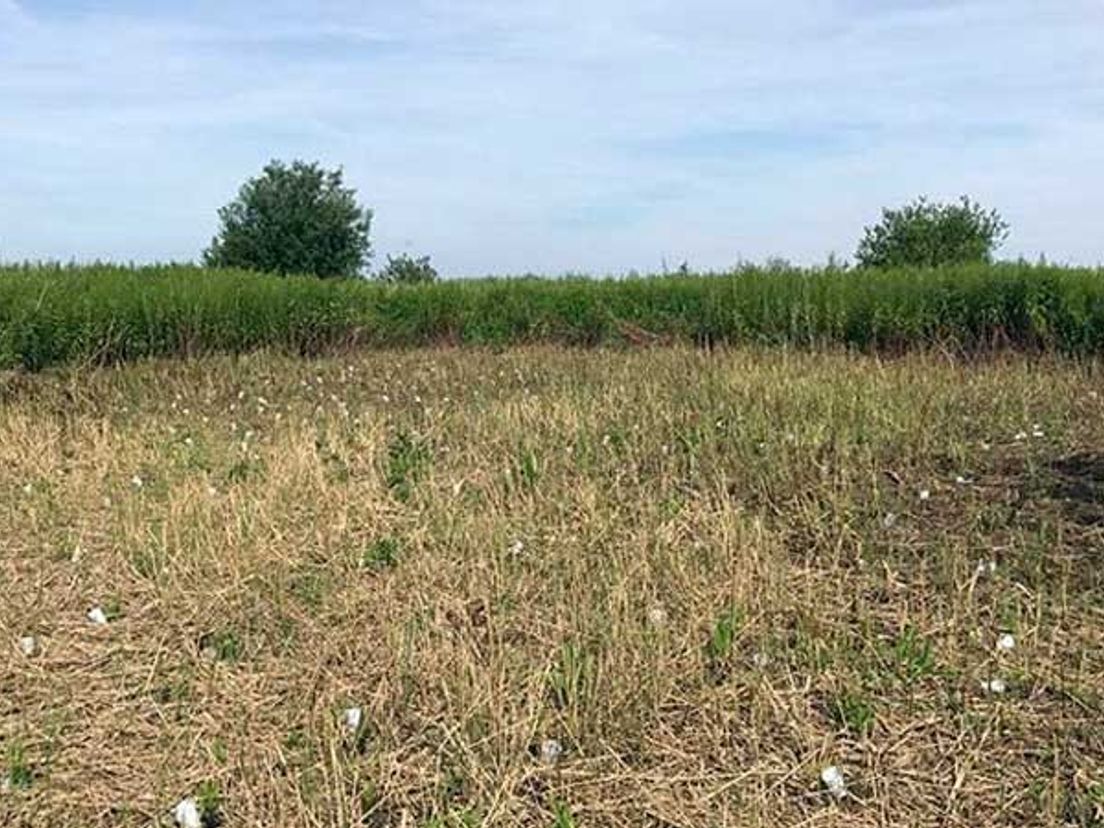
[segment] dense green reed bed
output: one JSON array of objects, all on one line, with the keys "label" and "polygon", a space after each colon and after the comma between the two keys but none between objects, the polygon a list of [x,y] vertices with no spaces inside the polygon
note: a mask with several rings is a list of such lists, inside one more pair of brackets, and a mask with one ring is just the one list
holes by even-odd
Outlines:
[{"label": "dense green reed bed", "polygon": [[436,343],[507,344],[542,342],[577,344],[681,340],[712,344],[753,342],[849,346],[864,349],[899,349],[937,345],[968,350],[1011,347],[1085,353],[1104,351],[1104,271],[1012,264],[925,271],[861,272],[837,270],[772,271],[748,268],[732,274],[599,280],[485,279],[400,288],[359,281],[324,281],[175,266],[142,268],[100,267],[0,267],[0,368],[39,368],[67,361],[112,362],[143,357],[245,351],[268,346],[309,354],[349,345],[406,346]]}]

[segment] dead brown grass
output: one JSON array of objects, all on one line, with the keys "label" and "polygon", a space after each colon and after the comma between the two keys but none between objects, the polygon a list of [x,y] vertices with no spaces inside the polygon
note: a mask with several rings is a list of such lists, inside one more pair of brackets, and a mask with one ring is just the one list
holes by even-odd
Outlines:
[{"label": "dead brown grass", "polygon": [[[37,377],[0,387],[0,770],[0,824],[23,826],[168,826],[170,806],[205,789],[227,826],[409,826],[1100,825],[1104,815],[1102,529],[1097,500],[1104,446],[1103,385],[1095,366],[1015,358],[968,365],[920,355],[887,362],[839,354],[664,349],[638,353],[533,349],[497,353],[447,350],[298,361],[266,355]],[[835,803],[818,780],[827,764],[844,771],[851,796]],[[338,720],[347,705],[364,708],[364,731],[352,738]],[[541,763],[538,745],[553,738],[565,747],[559,762]],[[97,628],[84,615],[95,604],[118,616]],[[28,659],[16,644],[33,633],[41,651]],[[999,655],[994,642],[1008,630],[1018,647]],[[985,694],[980,683],[999,676],[1007,693]]]}]

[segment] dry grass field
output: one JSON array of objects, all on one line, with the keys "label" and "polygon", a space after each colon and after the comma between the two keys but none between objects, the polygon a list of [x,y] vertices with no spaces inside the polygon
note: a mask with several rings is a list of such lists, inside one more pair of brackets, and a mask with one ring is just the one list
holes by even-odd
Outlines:
[{"label": "dry grass field", "polygon": [[[778,350],[572,350],[549,348],[368,353],[308,361],[267,354],[0,378],[0,821],[3,826],[167,826],[180,799],[193,797],[208,826],[549,826],[876,826],[1104,825],[1104,377],[1095,363],[1007,356],[966,363],[927,353],[894,359]],[[820,776],[834,765],[847,785],[833,796]]]}]

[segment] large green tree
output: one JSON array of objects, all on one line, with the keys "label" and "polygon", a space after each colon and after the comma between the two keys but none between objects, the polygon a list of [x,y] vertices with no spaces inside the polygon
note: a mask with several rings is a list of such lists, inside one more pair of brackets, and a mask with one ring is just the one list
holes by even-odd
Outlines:
[{"label": "large green tree", "polygon": [[372,211],[358,204],[355,190],[344,186],[342,169],[326,170],[316,163],[294,162],[289,166],[279,161],[271,161],[260,175],[246,182],[241,188],[236,199],[219,211],[220,231],[204,254],[205,265],[213,267],[237,267],[281,274],[297,273],[328,277],[355,276],[364,271],[372,255],[369,237]]},{"label": "large green tree", "polygon": [[1008,225],[995,210],[986,210],[964,195],[958,203],[933,203],[922,197],[898,209],[884,209],[880,223],[866,228],[855,255],[860,267],[875,267],[936,266],[977,262],[982,263],[991,261],[993,253],[1007,237]]}]

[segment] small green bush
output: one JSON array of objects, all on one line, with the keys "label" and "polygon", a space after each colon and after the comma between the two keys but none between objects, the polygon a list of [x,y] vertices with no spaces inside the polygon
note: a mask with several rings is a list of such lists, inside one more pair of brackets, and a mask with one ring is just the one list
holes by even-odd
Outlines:
[{"label": "small green bush", "polygon": [[415,259],[405,254],[401,254],[395,258],[389,255],[386,267],[376,275],[376,280],[390,284],[421,284],[435,282],[439,278],[436,270],[430,263],[430,258],[426,256]]},{"label": "small green bush", "polygon": [[855,255],[861,268],[933,267],[990,262],[994,252],[1007,237],[1008,225],[995,210],[986,210],[964,195],[958,204],[933,203],[922,197],[897,209],[884,209],[880,223],[866,228]]}]

